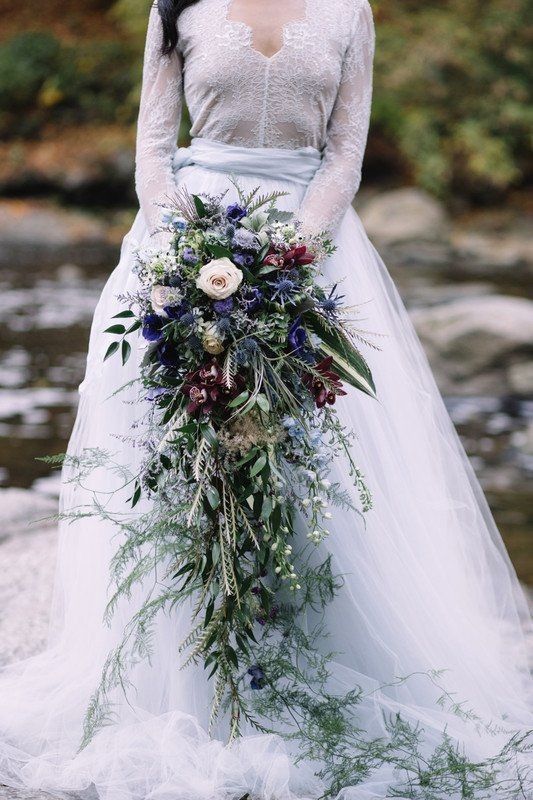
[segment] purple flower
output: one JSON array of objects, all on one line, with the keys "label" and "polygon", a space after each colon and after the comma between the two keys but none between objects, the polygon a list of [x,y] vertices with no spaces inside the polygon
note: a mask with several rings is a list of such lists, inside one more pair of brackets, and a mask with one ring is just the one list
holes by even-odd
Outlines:
[{"label": "purple flower", "polygon": [[238,253],[233,253],[233,259],[234,263],[240,266],[249,267],[254,264],[254,256],[250,254],[241,253],[237,252]]},{"label": "purple flower", "polygon": [[234,221],[238,221],[244,217],[247,213],[246,209],[236,203],[229,205],[226,210],[226,216],[228,220]]},{"label": "purple flower", "polygon": [[270,284],[275,290],[272,295],[272,300],[276,300],[283,306],[292,300],[294,295],[299,291],[297,284],[290,278],[284,275],[272,283]]},{"label": "purple flower", "polygon": [[198,257],[194,250],[190,247],[185,247],[183,251],[182,256],[184,262],[189,265],[195,265],[198,261]]},{"label": "purple flower", "polygon": [[226,315],[230,313],[233,309],[234,304],[231,296],[222,300],[216,301],[213,303],[213,307],[216,313],[222,315]]},{"label": "purple flower", "polygon": [[248,676],[249,674],[252,678],[250,683],[250,687],[254,690],[258,690],[263,688],[265,684],[265,674],[262,668],[258,665],[253,665],[247,670]]},{"label": "purple flower", "polygon": [[305,330],[301,323],[301,318],[299,315],[293,322],[288,331],[288,341],[290,348],[293,353],[298,354],[305,344],[307,340],[307,335]]},{"label": "purple flower", "polygon": [[142,336],[149,341],[158,341],[163,337],[162,328],[164,324],[164,319],[156,314],[149,314],[143,319]]},{"label": "purple flower", "polygon": [[188,304],[184,301],[176,305],[170,306],[165,306],[164,311],[167,315],[169,319],[181,320],[183,317],[189,310]]},{"label": "purple flower", "polygon": [[180,354],[176,346],[171,342],[166,341],[159,344],[157,350],[157,355],[162,366],[169,368],[177,368],[180,364]]},{"label": "purple flower", "polygon": [[251,286],[242,290],[241,295],[242,304],[247,312],[252,312],[259,308],[261,304],[263,296],[262,292],[256,287],[251,287]]},{"label": "purple flower", "polygon": [[256,234],[253,232],[242,227],[236,229],[232,241],[232,245],[236,250],[240,250],[256,252],[261,248],[261,244]]}]

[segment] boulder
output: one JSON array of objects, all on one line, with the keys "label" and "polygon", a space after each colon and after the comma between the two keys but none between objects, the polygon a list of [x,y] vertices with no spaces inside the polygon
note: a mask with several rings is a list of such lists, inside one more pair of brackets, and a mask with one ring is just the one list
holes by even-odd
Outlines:
[{"label": "boulder", "polygon": [[20,488],[11,488],[7,489],[0,489],[0,522],[1,526],[0,541],[15,534],[27,533],[47,527],[53,526],[57,523],[49,517],[57,512],[57,501],[52,497],[39,493]]},{"label": "boulder", "polygon": [[444,206],[430,195],[422,190],[414,188],[402,188],[377,195],[364,204],[360,211],[361,219],[369,236],[380,246],[390,246],[412,241],[425,242],[439,242],[447,240],[451,226]]},{"label": "boulder", "polygon": [[446,394],[492,394],[500,396],[514,393],[511,374],[516,382],[519,366],[529,363],[533,354],[533,303],[525,299],[498,295],[487,295],[479,297],[466,297],[427,308],[414,309],[411,313],[412,319],[428,355],[441,389]]},{"label": "boulder", "polygon": [[0,205],[0,268],[24,268],[31,264],[34,268],[56,266],[66,262],[73,262],[80,266],[101,266],[108,265],[116,260],[118,252],[118,236],[110,231],[110,227],[102,221],[91,215],[63,209],[48,203],[33,201],[11,200],[1,200]]},{"label": "boulder", "polygon": [[529,361],[513,363],[509,368],[509,382],[511,390],[518,395],[529,396],[533,396],[533,357]]},{"label": "boulder", "polygon": [[79,204],[94,203],[100,205],[136,203],[133,187],[134,159],[134,132],[129,126],[75,125],[62,125],[60,130],[43,128],[37,140],[13,140],[0,143],[0,194],[26,196],[47,194],[60,195]]}]

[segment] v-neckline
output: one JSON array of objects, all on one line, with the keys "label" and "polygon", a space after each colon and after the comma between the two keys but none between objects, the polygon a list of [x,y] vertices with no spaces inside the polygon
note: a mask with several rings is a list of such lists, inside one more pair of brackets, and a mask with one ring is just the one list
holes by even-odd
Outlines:
[{"label": "v-neckline", "polygon": [[247,40],[246,46],[250,52],[267,63],[271,62],[278,58],[283,52],[287,45],[287,35],[292,28],[307,24],[309,19],[309,0],[303,0],[302,16],[289,20],[282,25],[280,31],[280,46],[273,54],[267,55],[254,46],[254,30],[252,26],[242,20],[229,18],[229,14],[234,0],[224,0],[224,10],[223,8],[224,21],[228,26],[237,30],[241,30],[246,36]]}]

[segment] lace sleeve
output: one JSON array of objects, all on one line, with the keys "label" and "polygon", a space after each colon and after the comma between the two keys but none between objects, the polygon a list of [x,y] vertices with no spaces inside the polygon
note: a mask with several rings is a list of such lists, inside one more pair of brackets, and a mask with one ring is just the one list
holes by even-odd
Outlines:
[{"label": "lace sleeve", "polygon": [[374,51],[374,30],[372,12],[367,0],[357,3],[350,39],[343,60],[340,85],[328,126],[328,135],[321,165],[308,187],[300,208],[299,215],[305,229],[312,231],[329,230],[332,234],[340,222],[359,187],[361,176],[361,170],[368,132],[372,91],[372,67]]},{"label": "lace sleeve", "polygon": [[158,226],[161,215],[161,206],[175,189],[172,170],[172,158],[176,148],[182,107],[182,56],[176,49],[170,56],[161,56],[162,27],[156,3],[151,8],[148,26],[144,59],[142,87],[137,132],[135,183],[141,210],[151,234]]}]

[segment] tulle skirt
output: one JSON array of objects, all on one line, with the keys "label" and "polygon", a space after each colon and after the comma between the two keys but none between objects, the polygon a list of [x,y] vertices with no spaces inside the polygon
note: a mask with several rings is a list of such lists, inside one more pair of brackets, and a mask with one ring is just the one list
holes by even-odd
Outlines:
[{"label": "tulle skirt", "polygon": [[[365,351],[375,377],[378,401],[351,390],[336,406],[341,422],[355,431],[353,454],[373,494],[374,507],[365,517],[334,510],[323,552],[330,552],[334,571],[344,576],[343,587],[326,611],[327,651],[337,652],[332,668],[333,690],[363,689],[358,721],[364,737],[388,736],[387,723],[396,713],[423,731],[424,747],[438,746],[444,732],[473,759],[491,757],[515,733],[532,727],[531,692],[525,638],[528,615],[525,600],[485,500],[446,411],[424,355],[396,289],[352,208],[348,209],[335,238],[336,250],[324,266],[323,282],[338,283],[348,305],[358,306],[362,328],[376,335],[380,351]],[[326,788],[314,775],[317,764],[296,763],[297,755],[283,738],[245,728],[243,737],[228,748],[222,723],[211,737],[206,732],[213,689],[201,665],[181,669],[178,645],[189,630],[190,610],[186,604],[156,619],[151,662],[141,660],[129,668],[129,687],[113,696],[113,717],[81,751],[83,720],[107,655],[119,642],[125,625],[143,601],[145,587],[138,587],[119,606],[109,625],[101,621],[109,594],[109,564],[117,546],[115,526],[92,516],[60,524],[57,576],[48,648],[41,654],[6,668],[0,677],[0,784],[45,790],[56,796],[80,795],[101,800],[238,800],[248,793],[252,800],[316,800]],[[135,289],[134,250],[150,243],[141,213],[123,243],[120,262],[106,283],[94,317],[85,379],[81,385],[79,409],[69,449],[75,455],[90,447],[109,452],[109,468],[79,483],[65,483],[60,501],[63,511],[91,504],[95,487],[101,500],[120,513],[113,490],[118,479],[112,462],[134,469],[143,456],[129,434],[143,415],[135,382],[143,343],[122,369],[114,359],[102,360],[111,337],[103,332],[123,304],[116,296]],[[338,796],[344,800],[367,800],[387,797],[402,778],[385,762]],[[194,164],[179,169],[179,183],[198,193],[227,191],[226,200],[235,199],[235,190],[224,173]],[[274,177],[274,167],[269,175],[236,174],[242,189],[286,190],[279,206],[296,210],[306,189],[302,182]],[[345,464],[339,459],[330,478],[352,492]],[[115,394],[129,380],[132,386]]]}]

